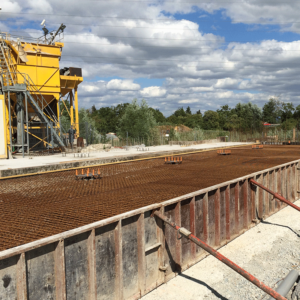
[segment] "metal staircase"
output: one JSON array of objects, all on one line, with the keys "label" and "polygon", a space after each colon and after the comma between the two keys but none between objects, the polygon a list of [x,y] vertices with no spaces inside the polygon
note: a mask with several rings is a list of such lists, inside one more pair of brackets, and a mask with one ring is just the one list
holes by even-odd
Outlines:
[{"label": "metal staircase", "polygon": [[40,119],[44,121],[50,129],[51,136],[53,135],[54,139],[60,146],[65,147],[65,145],[62,136],[62,129],[56,116],[42,95],[38,90],[29,76],[27,75],[25,80],[26,86],[26,93],[28,97],[28,100],[31,106]]},{"label": "metal staircase", "polygon": [[17,77],[16,78],[16,73],[13,62],[12,63],[11,52],[8,46],[1,36],[0,37],[0,66],[3,76],[2,75],[3,79],[2,85],[5,86],[11,86],[15,85]]},{"label": "metal staircase", "polygon": [[[27,95],[28,102],[34,111],[41,121],[45,123],[50,130],[51,137],[53,137],[52,143],[52,147],[59,145],[65,147],[62,133],[62,129],[58,120],[55,114],[38,89],[30,77],[26,74],[22,74],[16,71],[12,59],[11,55],[11,51],[4,39],[0,34],[0,79],[3,92],[7,92],[16,93],[21,92]],[[23,79],[18,80],[18,77],[21,78],[23,77]]]}]

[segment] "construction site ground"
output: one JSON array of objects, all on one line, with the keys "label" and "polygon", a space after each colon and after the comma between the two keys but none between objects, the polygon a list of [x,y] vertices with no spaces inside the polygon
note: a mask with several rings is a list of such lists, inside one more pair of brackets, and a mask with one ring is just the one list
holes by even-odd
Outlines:
[{"label": "construction site ground", "polygon": [[107,152],[102,149],[102,151],[91,151],[85,150],[81,158],[81,154],[67,153],[65,157],[61,153],[57,154],[41,156],[37,155],[26,155],[23,159],[22,154],[13,155],[14,159],[4,160],[6,159],[0,160],[0,177],[4,177],[30,173],[42,172],[52,170],[65,169],[80,166],[82,166],[119,161],[123,161],[133,159],[142,158],[146,156],[152,156],[161,155],[174,152],[191,152],[197,150],[204,150],[214,148],[226,147],[242,145],[246,143],[224,142],[217,142],[219,143],[214,143],[194,145],[186,147],[178,145],[169,146],[169,145],[146,147],[140,151],[135,147],[129,147],[128,150],[119,148],[114,148]]},{"label": "construction site ground", "polygon": [[[194,154],[184,155],[182,164],[177,165],[165,164],[164,158],[160,158],[100,166],[101,179],[87,181],[83,180],[76,180],[75,170],[69,170],[17,178],[0,180],[0,251],[59,233],[142,207],[167,200],[259,171],[285,163],[299,159],[300,146],[267,146],[259,150],[253,150],[250,145],[232,149],[231,155],[218,155],[216,150]],[[99,167],[89,169],[97,172]]]},{"label": "construction site ground", "polygon": [[[293,269],[300,271],[300,223],[299,212],[290,207],[285,208],[262,222],[219,250],[219,252],[262,281],[270,287],[275,288],[280,284],[282,279]],[[144,297],[143,300],[186,300],[203,299],[207,300],[220,299],[244,300],[263,299],[267,300],[270,297],[251,283],[212,256],[208,256],[203,260],[165,284],[159,287]],[[300,200],[294,203],[300,207]],[[291,291],[287,299],[291,299]]]}]

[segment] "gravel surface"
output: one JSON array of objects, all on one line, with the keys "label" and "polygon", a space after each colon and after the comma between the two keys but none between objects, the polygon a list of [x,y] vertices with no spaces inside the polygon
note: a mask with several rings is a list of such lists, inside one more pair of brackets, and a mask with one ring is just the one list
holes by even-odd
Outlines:
[{"label": "gravel surface", "polygon": [[[220,249],[220,252],[269,286],[273,288],[277,287],[276,283],[280,284],[281,279],[285,277],[292,269],[300,270],[300,213],[288,206],[276,214],[265,220],[257,226],[250,230],[227,245]],[[208,300],[213,299],[270,299],[267,295],[251,283],[222,263],[213,257],[209,256],[177,277],[145,296],[142,300],[149,300],[204,299]],[[299,199],[295,204],[300,206]]]}]

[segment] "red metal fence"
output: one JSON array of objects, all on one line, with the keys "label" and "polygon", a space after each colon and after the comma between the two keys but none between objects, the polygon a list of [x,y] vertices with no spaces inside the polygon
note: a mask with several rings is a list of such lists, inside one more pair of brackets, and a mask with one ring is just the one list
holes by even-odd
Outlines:
[{"label": "red metal fence", "polygon": [[107,219],[60,234],[11,249],[0,252],[0,276],[5,284],[0,284],[0,295],[5,299],[22,299],[39,300],[49,297],[56,300],[71,299],[85,299],[89,300],[104,299],[137,299],[196,263],[207,255],[203,250],[187,239],[177,239],[176,232],[169,226],[165,226],[161,220],[150,217],[152,210],[157,209],[175,223],[186,228],[199,238],[215,249],[219,248],[257,224],[259,220],[269,216],[286,206],[265,191],[251,184],[251,178],[293,202],[298,198],[297,192],[300,191],[298,161],[294,161],[283,165],[252,174],[164,202],[146,207]]}]

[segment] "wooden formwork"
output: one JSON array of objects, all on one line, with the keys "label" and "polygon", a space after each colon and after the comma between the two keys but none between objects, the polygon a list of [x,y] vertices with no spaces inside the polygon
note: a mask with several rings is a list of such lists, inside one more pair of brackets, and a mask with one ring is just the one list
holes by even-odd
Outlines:
[{"label": "wooden formwork", "polygon": [[0,295],[7,300],[24,299],[37,300],[49,298],[58,300],[71,299],[84,299],[88,300],[105,299],[138,299],[144,295],[204,258],[207,254],[185,238],[177,239],[175,231],[158,219],[149,217],[152,211],[158,209],[171,220],[184,227],[216,249],[222,246],[257,224],[259,220],[270,216],[287,205],[276,200],[272,201],[272,196],[263,190],[251,185],[249,180],[253,179],[293,202],[297,199],[297,191],[300,191],[298,161],[294,161],[214,186],[164,202],[119,215],[63,233],[11,249],[0,252],[0,277],[4,281],[0,286]]}]

